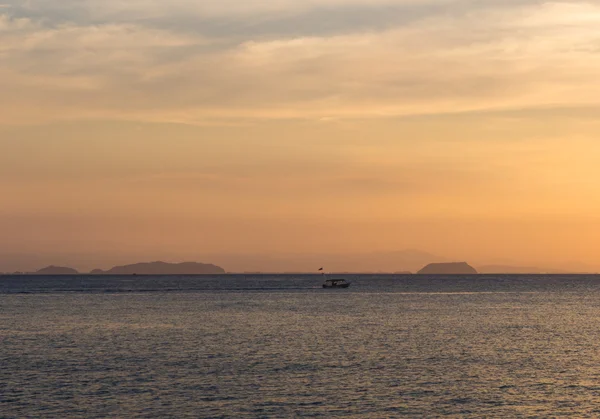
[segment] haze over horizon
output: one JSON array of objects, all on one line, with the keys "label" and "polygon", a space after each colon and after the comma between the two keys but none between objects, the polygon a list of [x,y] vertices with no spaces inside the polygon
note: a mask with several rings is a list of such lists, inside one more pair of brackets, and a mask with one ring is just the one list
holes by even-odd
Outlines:
[{"label": "haze over horizon", "polygon": [[209,257],[221,255],[240,267],[249,255],[349,255],[392,252],[415,248],[450,260],[572,270],[600,270],[597,245],[600,234],[600,85],[596,80],[600,70],[600,3],[587,1],[493,0],[267,0],[257,3],[233,1],[156,1],[0,0],[0,256],[28,270],[47,260],[86,269],[150,260],[220,262]]}]

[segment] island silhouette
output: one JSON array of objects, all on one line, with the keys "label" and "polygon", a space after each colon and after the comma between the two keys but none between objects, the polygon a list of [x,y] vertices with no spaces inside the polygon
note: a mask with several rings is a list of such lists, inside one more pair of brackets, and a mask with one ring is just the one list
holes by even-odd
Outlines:
[{"label": "island silhouette", "polygon": [[432,263],[426,266],[416,273],[421,275],[426,274],[436,275],[439,274],[455,275],[466,274],[478,274],[478,272],[466,262],[454,262],[452,263]]},{"label": "island silhouette", "polygon": [[[94,275],[192,275],[215,274],[226,274],[225,270],[218,265],[194,262],[172,263],[157,261],[156,262],[138,263],[113,267],[107,270],[95,269],[88,273]],[[80,275],[85,273],[69,267],[51,265],[33,272],[13,272],[12,275]]]},{"label": "island silhouette", "polygon": [[33,273],[37,275],[76,275],[80,273],[72,268],[68,267],[56,266],[52,265],[41,269]]}]

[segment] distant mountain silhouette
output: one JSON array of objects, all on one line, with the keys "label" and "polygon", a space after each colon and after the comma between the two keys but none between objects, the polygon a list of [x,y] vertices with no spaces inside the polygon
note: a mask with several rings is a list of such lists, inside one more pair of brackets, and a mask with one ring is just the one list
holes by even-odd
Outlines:
[{"label": "distant mountain silhouette", "polygon": [[454,263],[433,263],[426,266],[417,273],[420,274],[446,274],[450,275],[459,274],[476,274],[478,273],[475,269],[465,262],[458,262]]},{"label": "distant mountain silhouette", "polygon": [[48,266],[37,271],[31,274],[38,275],[76,275],[80,273],[73,268],[56,266]]},{"label": "distant mountain silhouette", "polygon": [[91,274],[100,275],[131,275],[135,274],[142,275],[188,275],[211,274],[224,274],[225,270],[218,266],[211,264],[206,264],[193,262],[175,263],[169,263],[157,261],[157,262],[130,264],[132,265],[117,266],[105,271],[98,269],[91,271]]}]

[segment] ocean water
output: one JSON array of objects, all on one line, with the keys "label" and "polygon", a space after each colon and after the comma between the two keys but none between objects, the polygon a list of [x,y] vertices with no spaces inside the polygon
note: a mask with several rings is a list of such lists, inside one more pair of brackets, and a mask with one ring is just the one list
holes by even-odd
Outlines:
[{"label": "ocean water", "polygon": [[0,418],[277,418],[300,417],[388,418],[401,417],[499,417],[600,417],[600,277],[596,276],[348,276],[353,283],[349,289],[323,290],[319,276],[228,276],[214,277],[0,277]]}]

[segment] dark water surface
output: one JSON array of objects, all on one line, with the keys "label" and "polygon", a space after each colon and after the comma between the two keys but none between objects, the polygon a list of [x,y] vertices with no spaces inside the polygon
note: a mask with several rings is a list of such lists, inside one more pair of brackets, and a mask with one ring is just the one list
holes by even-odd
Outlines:
[{"label": "dark water surface", "polygon": [[349,276],[353,283],[348,290],[323,290],[318,276],[227,276],[213,277],[0,277],[0,418],[209,417],[339,417],[362,418],[423,417],[600,417],[600,276],[475,276],[469,277]]}]

